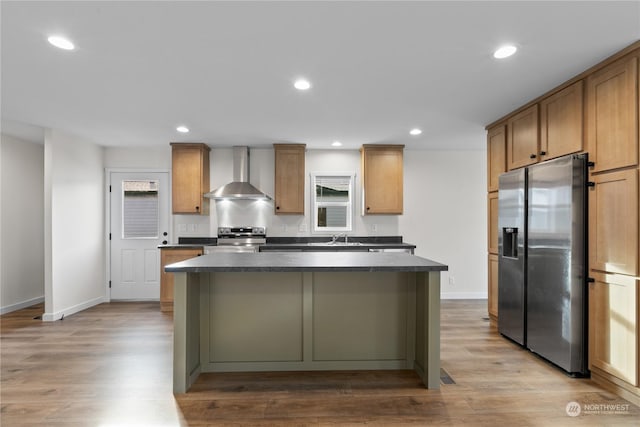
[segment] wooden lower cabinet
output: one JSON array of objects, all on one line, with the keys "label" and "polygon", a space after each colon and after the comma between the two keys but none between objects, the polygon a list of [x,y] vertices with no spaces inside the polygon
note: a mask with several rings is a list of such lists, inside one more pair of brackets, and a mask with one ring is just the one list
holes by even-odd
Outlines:
[{"label": "wooden lower cabinet", "polygon": [[638,280],[634,277],[596,272],[591,272],[595,281],[589,284],[589,369],[597,368],[635,387],[638,387],[638,346],[639,342],[638,325]]},{"label": "wooden lower cabinet", "polygon": [[164,312],[173,312],[174,290],[174,274],[165,272],[164,269],[166,265],[186,260],[203,254],[203,248],[168,248],[166,249],[161,249],[161,271],[160,294],[160,309]]},{"label": "wooden lower cabinet", "polygon": [[488,310],[489,316],[491,320],[497,321],[498,313],[498,279],[499,275],[498,264],[498,255],[494,254],[488,254]]}]

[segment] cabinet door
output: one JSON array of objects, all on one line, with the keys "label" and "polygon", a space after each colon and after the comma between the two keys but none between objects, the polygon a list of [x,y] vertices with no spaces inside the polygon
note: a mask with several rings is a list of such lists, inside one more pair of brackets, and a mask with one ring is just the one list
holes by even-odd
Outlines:
[{"label": "cabinet door", "polygon": [[506,171],[506,128],[504,125],[500,125],[489,130],[487,137],[487,169],[488,175],[487,179],[488,191],[498,191],[498,179],[500,174]]},{"label": "cabinet door", "polygon": [[172,144],[172,209],[174,214],[202,214],[207,215],[209,212],[209,200],[203,197],[204,193],[209,191],[209,148],[201,144]]},{"label": "cabinet door", "polygon": [[510,170],[536,163],[538,159],[539,138],[538,119],[538,105],[536,104],[507,119],[507,161],[508,169]]},{"label": "cabinet door", "polygon": [[275,156],[275,198],[274,205],[276,214],[304,214],[305,174],[305,144],[274,144]]},{"label": "cabinet door", "polygon": [[403,214],[403,145],[384,146],[380,145],[365,145],[362,150],[364,206],[364,214]]},{"label": "cabinet door", "polygon": [[498,254],[498,192],[488,193],[487,201],[488,209],[488,253]]},{"label": "cabinet door", "polygon": [[589,285],[589,365],[590,369],[596,367],[633,385],[638,386],[638,282],[634,278],[617,275],[595,274],[595,282]]},{"label": "cabinet door", "polygon": [[497,320],[498,316],[498,279],[499,275],[498,270],[498,255],[493,254],[489,254],[488,259],[488,312],[491,319]]},{"label": "cabinet door", "polygon": [[618,61],[590,76],[587,81],[587,136],[590,161],[595,162],[594,171],[603,171],[638,164],[638,84],[637,57],[632,57]]},{"label": "cabinet door", "polygon": [[164,269],[166,265],[182,261],[201,255],[203,253],[202,249],[161,249],[161,275],[160,298],[160,303],[161,311],[173,311],[174,291],[174,273],[166,273]]},{"label": "cabinet door", "polygon": [[638,173],[636,169],[612,172],[596,175],[591,178],[595,185],[591,190],[589,196],[589,260],[590,268],[601,271],[638,276]]},{"label": "cabinet door", "polygon": [[554,94],[540,102],[540,160],[545,160],[583,151],[583,82],[581,80]]}]

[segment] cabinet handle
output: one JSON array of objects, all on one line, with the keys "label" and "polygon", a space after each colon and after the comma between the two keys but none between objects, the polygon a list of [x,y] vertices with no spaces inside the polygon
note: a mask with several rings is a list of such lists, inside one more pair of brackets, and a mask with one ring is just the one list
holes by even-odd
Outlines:
[{"label": "cabinet handle", "polygon": [[536,154],[531,154],[530,157],[530,159],[535,159],[536,158]]},{"label": "cabinet handle", "polygon": [[595,162],[591,161],[588,161],[590,162],[587,162],[587,167],[591,168],[595,166]]},{"label": "cabinet handle", "polygon": [[595,279],[591,277],[588,277],[587,280],[588,283],[594,283],[595,281]]},{"label": "cabinet handle", "polygon": [[195,208],[197,212],[199,210],[199,206],[197,206]]},{"label": "cabinet handle", "polygon": [[595,187],[596,183],[591,181],[587,182],[587,187]]},{"label": "cabinet handle", "polygon": [[541,151],[540,154],[542,156],[546,155],[547,154],[546,151]]},{"label": "cabinet handle", "polygon": [[369,211],[370,209],[370,207],[366,207],[366,210]]},{"label": "cabinet handle", "polygon": [[163,236],[167,236],[169,234],[167,232],[163,232]]},{"label": "cabinet handle", "polygon": [[276,210],[279,210],[281,208],[278,206],[276,206]]},{"label": "cabinet handle", "polygon": [[164,245],[166,245],[168,243],[167,240],[163,240],[162,243]]}]

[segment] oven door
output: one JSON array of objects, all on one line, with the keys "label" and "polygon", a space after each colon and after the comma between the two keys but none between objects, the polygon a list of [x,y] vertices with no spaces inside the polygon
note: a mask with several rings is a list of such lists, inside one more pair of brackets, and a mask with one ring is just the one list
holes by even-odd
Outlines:
[{"label": "oven door", "polygon": [[204,246],[204,254],[227,253],[254,253],[258,252],[258,245],[221,245],[219,246]]}]

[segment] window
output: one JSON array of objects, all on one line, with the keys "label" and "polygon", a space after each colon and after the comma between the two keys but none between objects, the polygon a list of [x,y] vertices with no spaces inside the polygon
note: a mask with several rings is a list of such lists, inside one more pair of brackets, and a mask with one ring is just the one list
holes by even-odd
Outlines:
[{"label": "window", "polygon": [[124,239],[139,238],[158,238],[159,232],[158,181],[122,181],[123,201],[123,213],[122,217],[123,225],[122,227]]},{"label": "window", "polygon": [[354,193],[353,188],[354,178],[354,174],[342,173],[338,174],[316,173],[311,174],[312,198],[312,210],[313,232],[344,232],[352,230],[353,205]]}]

